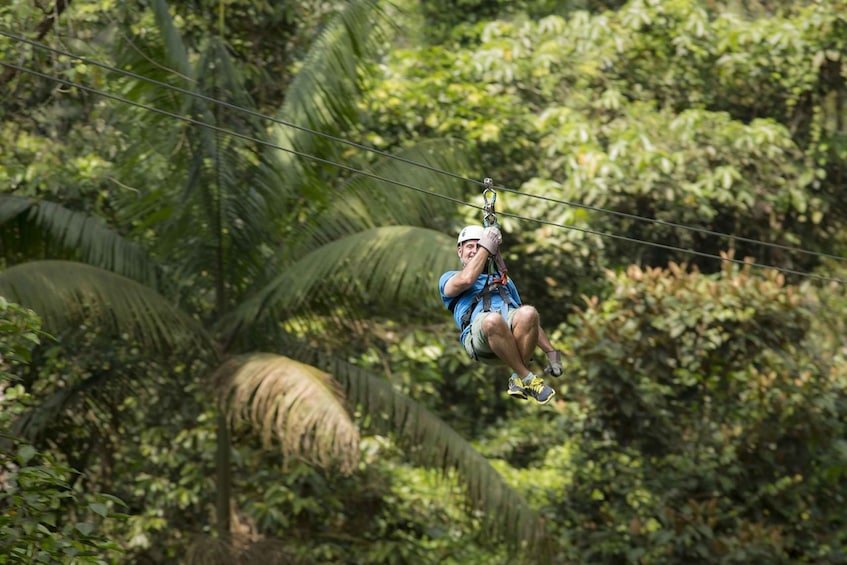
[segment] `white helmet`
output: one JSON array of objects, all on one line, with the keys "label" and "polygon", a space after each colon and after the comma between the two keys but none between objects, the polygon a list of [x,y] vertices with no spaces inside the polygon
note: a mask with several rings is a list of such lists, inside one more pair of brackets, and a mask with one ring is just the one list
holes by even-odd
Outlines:
[{"label": "white helmet", "polygon": [[457,239],[457,246],[461,246],[464,241],[471,240],[478,240],[482,237],[484,230],[483,226],[475,225],[469,225],[462,229]]}]

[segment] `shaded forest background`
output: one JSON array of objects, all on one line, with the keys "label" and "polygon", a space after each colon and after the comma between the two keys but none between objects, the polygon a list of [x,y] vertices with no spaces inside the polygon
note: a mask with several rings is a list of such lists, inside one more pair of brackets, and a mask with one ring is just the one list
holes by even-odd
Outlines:
[{"label": "shaded forest background", "polygon": [[[847,147],[847,2],[753,1],[372,0],[322,1],[13,0],[0,5],[0,486],[0,563],[847,563],[847,371],[844,346]],[[480,223],[484,177],[494,178],[505,260],[525,302],[535,305],[552,340],[566,355],[556,402],[542,408],[505,396],[507,369],[474,364],[465,355],[436,292],[438,275],[457,266],[454,235],[466,223]]]}]

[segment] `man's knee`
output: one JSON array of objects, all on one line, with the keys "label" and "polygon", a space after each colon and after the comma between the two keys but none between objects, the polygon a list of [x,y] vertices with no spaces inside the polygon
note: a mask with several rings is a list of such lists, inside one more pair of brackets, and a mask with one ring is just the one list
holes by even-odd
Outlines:
[{"label": "man's knee", "polygon": [[490,335],[493,333],[508,331],[508,328],[505,321],[499,313],[493,312],[488,312],[482,322],[482,329],[486,336]]},{"label": "man's knee", "polygon": [[517,310],[514,315],[512,323],[513,327],[515,326],[530,327],[539,323],[539,315],[537,310],[533,306],[527,305],[522,305]]}]

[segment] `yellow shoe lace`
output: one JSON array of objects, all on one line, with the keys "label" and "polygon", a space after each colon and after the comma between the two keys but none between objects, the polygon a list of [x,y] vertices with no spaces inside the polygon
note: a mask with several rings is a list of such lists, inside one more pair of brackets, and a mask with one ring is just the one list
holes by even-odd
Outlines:
[{"label": "yellow shoe lace", "polygon": [[543,379],[537,376],[533,376],[533,377],[529,383],[524,382],[523,385],[525,389],[531,390],[536,393],[540,393],[545,385]]}]

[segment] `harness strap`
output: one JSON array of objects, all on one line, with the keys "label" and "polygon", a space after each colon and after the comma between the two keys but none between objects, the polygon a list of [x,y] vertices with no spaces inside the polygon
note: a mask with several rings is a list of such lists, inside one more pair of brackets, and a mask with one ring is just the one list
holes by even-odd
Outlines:
[{"label": "harness strap", "polygon": [[[505,285],[496,281],[485,286],[481,292],[475,295],[469,307],[462,316],[461,323],[462,332],[470,323],[474,311],[478,303],[482,300],[483,304],[482,312],[491,312],[491,297],[494,292],[498,293],[501,299],[501,314],[505,321],[508,313],[508,306],[514,304],[509,295],[507,294]],[[450,307],[451,312],[455,311],[455,306],[458,300],[458,297],[451,302]]]},{"label": "harness strap", "polygon": [[503,320],[508,321],[508,304],[512,301],[507,301],[505,289],[505,284],[501,282],[498,289],[501,297],[501,305],[500,312]]}]

